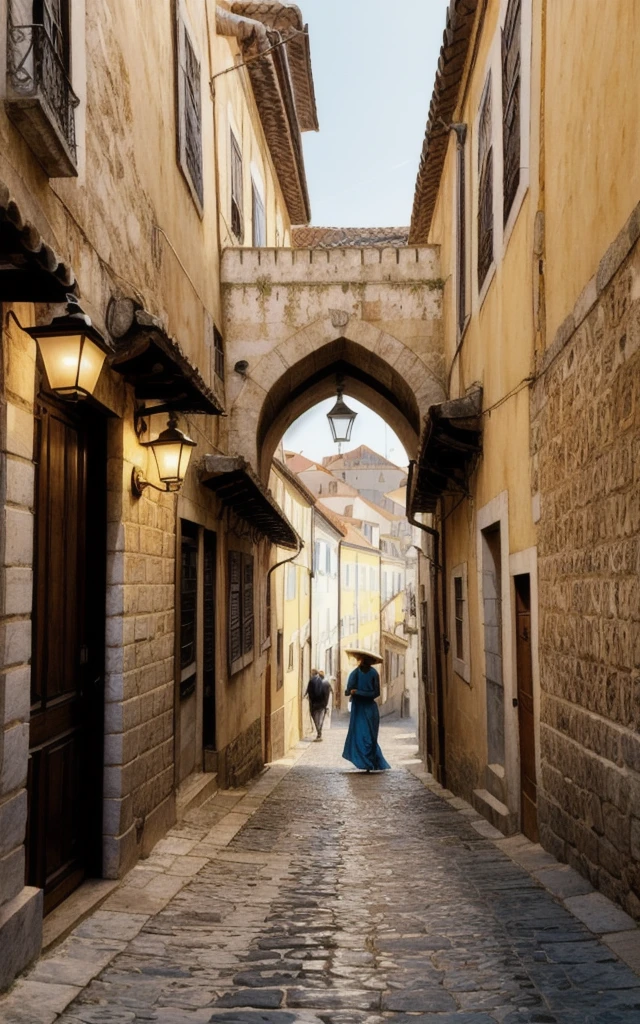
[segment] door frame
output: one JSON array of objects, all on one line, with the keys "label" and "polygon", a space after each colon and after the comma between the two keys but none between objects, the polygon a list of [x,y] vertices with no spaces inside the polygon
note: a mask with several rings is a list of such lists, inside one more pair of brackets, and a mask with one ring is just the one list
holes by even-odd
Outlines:
[{"label": "door frame", "polygon": [[[511,652],[515,665],[516,653],[516,595],[514,577],[520,575],[530,575],[531,626],[531,643],[534,715],[534,734],[537,783],[539,793],[542,788],[540,741],[540,676],[539,653],[539,607],[538,562],[537,546],[509,555],[510,592],[509,592],[513,626],[511,632]],[[519,728],[518,724],[517,740],[518,764],[518,788],[520,785],[520,761]],[[517,808],[519,819],[521,814],[519,787]]]}]

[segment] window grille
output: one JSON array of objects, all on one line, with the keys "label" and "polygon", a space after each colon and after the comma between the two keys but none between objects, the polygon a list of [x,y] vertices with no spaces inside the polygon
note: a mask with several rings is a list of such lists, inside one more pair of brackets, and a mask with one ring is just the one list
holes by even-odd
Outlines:
[{"label": "window grille", "polygon": [[521,0],[509,0],[502,36],[502,61],[503,177],[503,218],[505,225],[517,194],[520,178],[521,130],[520,101],[521,79]]},{"label": "window grille", "polygon": [[232,131],[230,135],[231,153],[231,229],[238,240],[241,244],[244,240],[243,183],[243,174],[242,151]]},{"label": "window grille", "polygon": [[478,290],[481,290],[493,260],[493,156],[492,133],[491,74],[489,74],[481,103],[479,121],[478,164],[479,187],[478,192],[478,249],[477,264]]},{"label": "window grille", "polygon": [[264,203],[260,194],[254,182],[252,182],[252,220],[253,242],[253,247],[261,247],[266,246],[267,242],[266,233],[266,216]]},{"label": "window grille", "polygon": [[197,594],[197,557],[198,553],[197,530],[187,523],[183,523],[183,532],[181,544],[180,607],[180,656],[181,682],[195,675],[196,669]]}]

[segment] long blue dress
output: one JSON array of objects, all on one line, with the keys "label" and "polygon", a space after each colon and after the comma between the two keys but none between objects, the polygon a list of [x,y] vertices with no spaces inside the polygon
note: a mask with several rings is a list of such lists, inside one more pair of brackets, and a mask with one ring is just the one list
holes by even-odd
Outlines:
[{"label": "long blue dress", "polygon": [[[380,682],[378,672],[372,667],[365,673],[359,666],[350,674],[345,693],[352,698],[349,727],[342,756],[353,763],[358,768],[364,770],[388,770],[390,766],[385,759],[378,744],[379,718],[379,710],[375,700],[380,694]],[[351,697],[351,689],[357,690]]]}]

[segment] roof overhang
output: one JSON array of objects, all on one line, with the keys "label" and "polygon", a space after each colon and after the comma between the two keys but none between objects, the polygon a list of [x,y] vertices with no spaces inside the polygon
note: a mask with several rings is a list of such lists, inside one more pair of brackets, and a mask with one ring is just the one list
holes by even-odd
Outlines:
[{"label": "roof overhang", "polygon": [[272,543],[288,549],[295,550],[301,548],[302,543],[296,531],[270,492],[262,483],[245,460],[238,456],[208,455],[204,458],[199,474],[200,482],[214,492],[223,505]]},{"label": "roof overhang", "polygon": [[429,111],[428,119],[416,183],[409,239],[409,245],[420,245],[428,243],[430,228],[449,142],[450,128],[458,103],[459,93],[472,36],[478,0],[450,0],[447,11],[446,24]]},{"label": "roof overhang", "polygon": [[197,368],[186,357],[176,340],[168,335],[159,321],[144,310],[140,309],[134,312],[132,325],[124,335],[116,340],[116,354],[111,363],[112,369],[120,373],[134,387],[137,400],[159,403],[157,411],[168,411],[202,413],[219,416],[225,409],[203,379]]},{"label": "roof overhang", "polygon": [[478,387],[462,398],[432,406],[429,411],[417,462],[411,465],[410,479],[407,491],[407,510],[409,515],[435,512],[439,498],[446,494],[468,492],[467,483],[468,477],[481,451],[482,423],[482,388]]},{"label": "roof overhang", "polygon": [[[254,94],[264,133],[291,221],[295,224],[308,224],[311,218],[310,203],[305,172],[301,133],[307,123],[316,128],[315,103],[308,51],[308,34],[297,7],[268,2],[256,3],[239,0],[226,10],[218,5],[216,9],[216,26],[218,34],[235,36],[241,49]],[[290,27],[283,19],[293,16],[290,12],[297,12],[296,24]],[[284,45],[278,45],[293,31],[298,33]],[[299,92],[295,91],[294,78],[298,81]],[[301,83],[307,78],[306,92]],[[307,95],[307,100],[303,102],[300,95]]]},{"label": "roof overhang", "polygon": [[73,271],[61,258],[50,245],[45,242],[37,228],[23,216],[18,204],[4,183],[0,181],[0,302],[28,302],[57,303],[65,301],[66,295],[77,293],[77,285]]}]

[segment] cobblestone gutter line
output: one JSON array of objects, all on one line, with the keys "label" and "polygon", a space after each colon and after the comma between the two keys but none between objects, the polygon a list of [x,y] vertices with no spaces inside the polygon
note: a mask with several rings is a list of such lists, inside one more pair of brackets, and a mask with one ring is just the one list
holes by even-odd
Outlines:
[{"label": "cobblestone gutter line", "polygon": [[468,803],[440,785],[426,769],[421,761],[406,766],[423,785],[468,819],[475,830],[523,868],[609,947],[614,953],[640,976],[640,930],[635,921],[618,906],[602,894],[596,891],[589,881],[568,865],[561,863],[552,855],[520,834],[505,838],[502,833],[488,822]]}]

